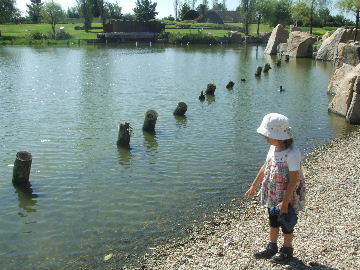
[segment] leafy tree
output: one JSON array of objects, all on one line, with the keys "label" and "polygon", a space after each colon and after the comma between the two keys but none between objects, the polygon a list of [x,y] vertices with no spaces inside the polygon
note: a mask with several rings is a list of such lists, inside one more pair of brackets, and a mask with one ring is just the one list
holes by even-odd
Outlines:
[{"label": "leafy tree", "polygon": [[106,9],[108,14],[108,18],[111,19],[121,19],[123,16],[122,11],[122,7],[117,3],[106,3]]},{"label": "leafy tree", "polygon": [[209,9],[208,5],[203,3],[204,4],[200,4],[196,9],[200,14],[205,15],[206,13]]},{"label": "leafy tree", "polygon": [[213,6],[214,11],[215,10],[226,11],[227,10],[226,6],[222,3],[218,3],[214,5]]},{"label": "leafy tree", "polygon": [[65,18],[65,13],[59,4],[58,4],[53,1],[52,1],[45,4],[42,9],[41,16],[42,16],[44,21],[50,24],[52,28],[53,34],[54,39],[56,34],[55,28],[58,23]]},{"label": "leafy tree", "polygon": [[16,15],[17,11],[17,10],[15,7],[15,0],[0,0],[0,23],[6,23],[12,21]]},{"label": "leafy tree", "polygon": [[[325,4],[325,0],[299,0],[294,6],[292,9],[292,17],[295,21],[299,18],[301,18],[302,22],[308,24],[310,27],[310,34],[312,34],[312,29],[314,25],[314,23],[318,14],[317,13],[319,7]],[[296,11],[296,7],[297,7],[301,10]]]},{"label": "leafy tree", "polygon": [[179,17],[178,14],[179,16],[180,1],[178,0],[174,0],[174,10],[175,18],[177,21]]},{"label": "leafy tree", "polygon": [[254,18],[255,12],[255,0],[241,0],[241,4],[238,9],[243,18],[243,22],[244,26],[245,34],[249,34],[249,26],[252,21],[253,16]]},{"label": "leafy tree", "polygon": [[332,15],[331,17],[330,10],[327,8],[322,8],[318,10],[318,19],[320,26],[327,26],[331,20]]},{"label": "leafy tree", "polygon": [[195,6],[197,2],[197,0],[190,0],[191,2],[191,7],[194,11],[195,7]]},{"label": "leafy tree", "polygon": [[175,19],[171,14],[168,16],[163,18],[163,20],[165,20],[174,21]]},{"label": "leafy tree", "polygon": [[157,3],[155,1],[153,4],[151,0],[137,0],[135,8],[133,10],[138,21],[148,21],[154,19],[158,13],[156,10]]},{"label": "leafy tree", "polygon": [[[355,29],[357,30],[359,25],[360,9],[360,0],[339,0],[337,4],[339,8],[343,10],[344,11],[350,12],[355,15]],[[357,31],[355,31],[354,41],[357,37]]]},{"label": "leafy tree", "polygon": [[103,2],[102,0],[90,0],[91,4],[91,8],[93,17],[97,18],[101,16],[101,12],[100,8],[101,9],[100,5],[104,3]]},{"label": "leafy tree", "polygon": [[43,3],[42,5],[41,0],[31,0],[31,3],[29,4],[27,4],[28,11],[27,12],[29,16],[29,17],[32,22],[37,24],[41,22],[41,10]]},{"label": "leafy tree", "polygon": [[123,19],[127,21],[136,21],[137,19],[136,15],[128,13],[123,15]]},{"label": "leafy tree", "polygon": [[183,18],[187,12],[191,10],[190,6],[185,2],[184,2],[181,7],[179,14],[180,19],[183,20]]},{"label": "leafy tree", "polygon": [[80,18],[79,8],[75,6],[76,7],[69,7],[67,11],[67,17],[70,18]]},{"label": "leafy tree", "polygon": [[84,27],[85,31],[87,31],[91,29],[92,19],[93,21],[92,6],[92,2],[89,0],[78,0],[78,5],[80,10],[80,14],[84,19]]}]

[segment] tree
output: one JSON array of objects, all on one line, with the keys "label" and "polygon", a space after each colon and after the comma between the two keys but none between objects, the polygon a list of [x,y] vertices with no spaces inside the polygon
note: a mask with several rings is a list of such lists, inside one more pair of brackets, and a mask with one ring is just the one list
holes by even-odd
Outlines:
[{"label": "tree", "polygon": [[201,4],[195,9],[202,15],[205,15],[206,13],[209,9],[208,5],[206,4],[208,3],[203,4],[205,3]]},{"label": "tree", "polygon": [[101,12],[100,8],[101,9],[100,5],[103,4],[104,1],[102,0],[90,0],[91,4],[91,8],[93,17],[97,18],[101,16]]},{"label": "tree", "polygon": [[53,1],[52,1],[45,4],[42,9],[41,16],[43,17],[44,21],[50,24],[51,24],[52,29],[53,33],[53,37],[55,38],[56,31],[55,30],[56,24],[57,24],[62,21],[65,17],[65,13],[59,4],[58,4]]},{"label": "tree", "polygon": [[122,7],[117,3],[106,3],[106,9],[108,14],[108,18],[111,19],[121,19],[123,16],[122,11]]},{"label": "tree", "polygon": [[93,21],[92,6],[92,2],[89,0],[78,0],[78,5],[80,10],[80,14],[84,19],[84,27],[85,31],[87,31],[91,29],[92,19]]},{"label": "tree", "polygon": [[16,15],[17,11],[17,10],[15,7],[15,0],[0,0],[0,23],[6,23],[12,21]]},{"label": "tree", "polygon": [[156,10],[157,3],[152,3],[152,1],[150,0],[137,0],[135,8],[133,10],[138,21],[148,21],[154,19],[158,13]]},{"label": "tree", "polygon": [[70,18],[80,18],[79,8],[75,6],[76,7],[69,7],[67,11],[67,17]]},{"label": "tree", "polygon": [[[302,21],[310,26],[310,34],[312,34],[312,30],[314,25],[315,18],[317,14],[317,11],[320,6],[325,4],[326,1],[320,0],[300,0],[293,6],[292,11],[292,15],[293,19],[296,19],[296,16],[300,16],[301,19],[302,17]],[[302,10],[296,10],[296,7],[297,7]]]},{"label": "tree", "polygon": [[190,0],[191,2],[191,7],[194,11],[195,7],[195,6],[197,2],[197,0]]},{"label": "tree", "polygon": [[243,19],[244,28],[245,34],[249,34],[249,26],[255,14],[255,0],[241,0],[241,4],[239,8],[240,14],[242,15]]},{"label": "tree", "polygon": [[212,9],[215,10],[226,11],[227,9],[225,5],[223,4],[225,3],[217,3],[215,4],[214,4]]},{"label": "tree", "polygon": [[179,15],[178,17],[180,3],[179,0],[174,0],[174,9],[175,19],[178,20],[178,19]]},{"label": "tree", "polygon": [[184,2],[181,7],[179,14],[179,17],[182,21],[183,19],[183,18],[187,12],[191,10],[190,6],[185,2]]},{"label": "tree", "polygon": [[43,3],[42,5],[41,0],[31,0],[31,3],[29,4],[27,4],[28,11],[27,12],[29,16],[29,17],[32,22],[37,24],[41,22],[41,10]]},{"label": "tree", "polygon": [[323,27],[328,25],[331,20],[332,15],[331,17],[330,10],[327,8],[322,8],[318,10],[318,18],[320,25],[321,26]]},{"label": "tree", "polygon": [[355,41],[357,38],[357,30],[359,25],[360,9],[360,0],[339,0],[338,4],[337,2],[338,7],[344,11],[350,12],[354,14],[355,16],[355,30],[356,28],[354,39]]}]

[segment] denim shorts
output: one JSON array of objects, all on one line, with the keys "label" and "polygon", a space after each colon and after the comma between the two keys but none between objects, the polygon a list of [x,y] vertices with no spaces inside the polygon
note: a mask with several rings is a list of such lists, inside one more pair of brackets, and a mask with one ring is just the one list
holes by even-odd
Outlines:
[{"label": "denim shorts", "polygon": [[288,210],[287,214],[280,215],[280,210],[278,206],[274,207],[268,208],[269,218],[269,223],[270,227],[276,228],[281,227],[283,233],[286,234],[292,234],[294,230],[294,228],[297,223],[298,218],[297,214],[292,206],[289,204]]}]

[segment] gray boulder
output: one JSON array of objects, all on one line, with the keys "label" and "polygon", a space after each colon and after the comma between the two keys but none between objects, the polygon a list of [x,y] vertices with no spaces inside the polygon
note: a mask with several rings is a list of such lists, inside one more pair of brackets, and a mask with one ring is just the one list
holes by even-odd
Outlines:
[{"label": "gray boulder", "polygon": [[[340,43],[345,43],[351,40],[354,40],[355,34],[355,30],[342,28],[338,28],[331,36],[325,39],[323,37],[323,41],[317,53],[316,58],[317,60],[332,61],[336,60],[338,56],[338,47]],[[359,41],[360,39],[360,30],[358,30],[357,37],[357,41]]]},{"label": "gray boulder", "polygon": [[336,59],[335,60],[335,65],[337,68],[343,66],[344,63],[355,66],[359,64],[360,62],[360,46],[359,42],[353,42],[351,43],[339,43],[338,48],[338,54]]},{"label": "gray boulder", "polygon": [[267,43],[267,45],[264,52],[266,54],[276,54],[277,52],[277,46],[281,43],[286,43],[287,39],[288,39],[289,35],[288,31],[280,24],[278,24],[273,30]]},{"label": "gray boulder", "polygon": [[[332,87],[332,91],[335,95],[328,108],[330,112],[335,113],[344,117],[352,124],[360,124],[360,64],[354,67],[345,63],[343,66],[335,71],[332,79],[333,83]],[[337,77],[338,82],[334,83]],[[334,76],[337,76],[335,79]]]},{"label": "gray boulder", "polygon": [[351,124],[360,124],[360,77],[358,76],[357,75],[353,88],[353,92],[351,102],[348,109],[346,116],[346,120]]},{"label": "gray boulder", "polygon": [[312,58],[312,45],[316,42],[316,38],[312,35],[308,33],[304,32],[296,31],[294,31],[289,34],[289,37],[287,41],[287,48],[286,55],[288,55],[291,57],[299,58],[308,57]]}]

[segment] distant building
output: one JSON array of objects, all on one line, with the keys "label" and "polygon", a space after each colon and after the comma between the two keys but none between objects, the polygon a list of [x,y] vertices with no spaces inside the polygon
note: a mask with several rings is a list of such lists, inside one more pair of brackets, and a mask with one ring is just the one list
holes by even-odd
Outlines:
[{"label": "distant building", "polygon": [[225,24],[226,23],[238,23],[242,22],[242,17],[241,19],[240,12],[238,11],[224,11],[216,10],[216,14],[217,12],[218,14]]}]

